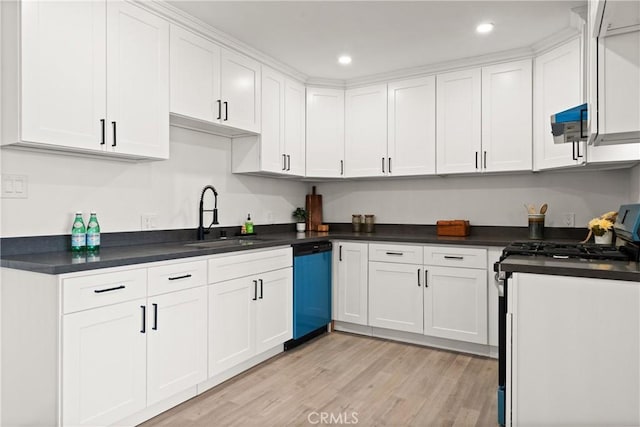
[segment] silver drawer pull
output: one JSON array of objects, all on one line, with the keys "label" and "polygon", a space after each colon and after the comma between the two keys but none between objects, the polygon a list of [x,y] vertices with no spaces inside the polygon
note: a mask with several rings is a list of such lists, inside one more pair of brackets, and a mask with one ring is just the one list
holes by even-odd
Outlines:
[{"label": "silver drawer pull", "polygon": [[93,291],[96,293],[101,293],[118,290],[123,289],[125,289],[125,285],[121,285],[116,287],[103,289],[97,289]]},{"label": "silver drawer pull", "polygon": [[176,280],[188,278],[192,277],[192,275],[191,274],[187,274],[185,275],[173,277],[169,277],[168,280],[173,281],[171,280]]},{"label": "silver drawer pull", "polygon": [[401,252],[386,252],[387,255],[392,255],[401,256],[404,254]]},{"label": "silver drawer pull", "polygon": [[451,256],[445,255],[444,258],[447,259],[462,260],[465,258],[462,256]]}]

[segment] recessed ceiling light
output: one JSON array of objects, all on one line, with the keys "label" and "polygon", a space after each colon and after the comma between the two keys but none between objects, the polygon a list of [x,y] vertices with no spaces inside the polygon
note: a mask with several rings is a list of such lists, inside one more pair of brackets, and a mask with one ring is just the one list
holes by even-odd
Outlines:
[{"label": "recessed ceiling light", "polygon": [[477,32],[483,34],[488,33],[492,31],[494,27],[494,24],[492,23],[482,23],[477,26],[476,29]]},{"label": "recessed ceiling light", "polygon": [[338,62],[343,65],[347,65],[351,63],[352,62],[352,58],[348,55],[343,55],[338,58]]}]

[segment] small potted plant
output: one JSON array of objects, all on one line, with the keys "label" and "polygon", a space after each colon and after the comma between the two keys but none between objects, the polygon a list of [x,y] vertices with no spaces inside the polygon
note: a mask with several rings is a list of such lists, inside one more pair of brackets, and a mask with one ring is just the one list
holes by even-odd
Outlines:
[{"label": "small potted plant", "polygon": [[300,207],[297,207],[295,211],[293,211],[292,215],[296,220],[297,221],[296,226],[296,230],[299,232],[304,232],[306,229],[306,225],[305,221],[307,216],[307,214],[306,210]]}]

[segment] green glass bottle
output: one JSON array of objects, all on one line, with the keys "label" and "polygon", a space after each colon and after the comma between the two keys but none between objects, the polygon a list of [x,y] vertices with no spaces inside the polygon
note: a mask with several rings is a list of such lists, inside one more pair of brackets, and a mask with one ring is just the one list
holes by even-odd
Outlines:
[{"label": "green glass bottle", "polygon": [[72,226],[71,235],[71,248],[72,252],[79,252],[84,250],[86,246],[86,228],[82,216],[82,212],[76,212],[74,221]]},{"label": "green glass bottle", "polygon": [[87,251],[98,251],[100,246],[100,227],[97,219],[96,212],[92,211],[90,214],[90,218],[88,223],[86,235],[86,243]]}]

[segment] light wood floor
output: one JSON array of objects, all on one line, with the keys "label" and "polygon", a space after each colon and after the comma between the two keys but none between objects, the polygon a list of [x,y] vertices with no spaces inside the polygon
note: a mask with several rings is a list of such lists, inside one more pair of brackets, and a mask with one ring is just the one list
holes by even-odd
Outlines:
[{"label": "light wood floor", "polygon": [[144,427],[159,426],[247,426],[330,425],[331,417],[320,423],[322,411],[334,416],[332,425],[349,424],[363,426],[496,426],[497,360],[343,333],[334,332],[274,358],[144,423]]}]

